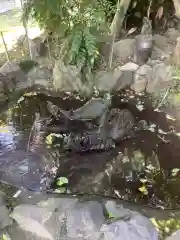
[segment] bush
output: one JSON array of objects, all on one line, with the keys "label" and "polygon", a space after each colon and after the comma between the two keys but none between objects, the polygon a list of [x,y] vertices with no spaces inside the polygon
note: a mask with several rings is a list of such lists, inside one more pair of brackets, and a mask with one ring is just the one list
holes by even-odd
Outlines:
[{"label": "bush", "polygon": [[113,7],[110,1],[106,0],[101,1],[99,0],[86,0],[82,1],[72,0],[28,0],[24,6],[24,14],[23,19],[27,20],[30,16],[36,19],[40,26],[40,27],[45,29],[55,37],[56,41],[55,43],[60,45],[60,51],[59,58],[62,58],[66,64],[75,64],[80,68],[85,80],[90,79],[94,65],[99,56],[99,51],[98,46],[97,37],[105,33],[106,34],[108,30],[107,17],[107,13],[112,15]]}]

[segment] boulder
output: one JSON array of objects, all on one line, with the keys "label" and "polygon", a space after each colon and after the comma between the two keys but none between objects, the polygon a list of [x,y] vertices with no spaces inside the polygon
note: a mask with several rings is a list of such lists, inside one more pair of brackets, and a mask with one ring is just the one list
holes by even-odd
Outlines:
[{"label": "boulder", "polygon": [[114,57],[116,57],[117,61],[117,62],[124,63],[125,63],[130,60],[131,57],[133,57],[135,48],[135,39],[124,39],[119,41],[114,44],[113,53],[114,51]]},{"label": "boulder", "polygon": [[52,80],[52,71],[44,67],[38,66],[36,67],[35,67],[26,74],[28,75],[26,75],[29,81],[29,83],[34,84],[41,85],[45,87],[48,87],[50,84]]},{"label": "boulder", "polygon": [[152,74],[150,78],[148,80],[147,89],[146,87],[147,92],[151,93],[156,92],[162,89],[170,87],[173,83],[172,78],[172,70],[171,66],[165,64],[165,63],[162,62],[155,65],[154,66],[152,70]]},{"label": "boulder", "polygon": [[53,84],[56,90],[60,92],[76,92],[83,93],[87,95],[91,94],[93,90],[93,82],[89,82],[83,83],[81,77],[80,69],[73,65],[69,65],[67,66],[60,60],[59,60],[55,62],[55,65],[53,71]]},{"label": "boulder", "polygon": [[178,230],[175,232],[170,236],[165,239],[166,240],[179,240],[180,238],[180,230]]},{"label": "boulder", "polygon": [[170,43],[176,43],[177,38],[180,37],[180,32],[174,28],[170,28],[165,32],[164,36],[167,37],[167,41]]},{"label": "boulder", "polygon": [[121,90],[130,85],[133,83],[133,77],[134,73],[138,68],[139,67],[137,64],[130,62],[129,62],[124,65],[119,67],[112,71],[106,72],[108,71],[101,71],[96,75],[95,82],[96,88],[100,91],[117,91]]},{"label": "boulder", "polygon": [[171,56],[173,52],[174,46],[171,42],[169,42],[167,37],[166,37],[158,34],[154,34],[156,35],[153,35],[153,39],[154,43],[151,59],[155,60],[160,59],[160,60],[169,59]]},{"label": "boulder", "polygon": [[146,85],[147,87],[148,82],[150,82],[152,75],[152,68],[148,65],[144,64],[146,65],[143,65],[138,69],[137,70],[134,77],[134,82],[131,86],[131,89],[138,93],[140,92],[144,92],[146,89]]}]

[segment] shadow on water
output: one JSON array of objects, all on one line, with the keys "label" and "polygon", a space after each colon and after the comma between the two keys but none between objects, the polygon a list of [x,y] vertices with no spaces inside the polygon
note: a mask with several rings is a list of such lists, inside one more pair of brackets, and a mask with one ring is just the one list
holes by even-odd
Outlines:
[{"label": "shadow on water", "polygon": [[[136,99],[132,98],[127,101],[124,94],[122,95],[117,95],[113,97],[113,107],[124,108],[128,108],[138,120],[146,120],[149,126],[154,125],[153,130],[143,131],[138,132],[135,138],[124,140],[112,151],[81,154],[76,154],[64,156],[59,154],[58,156],[53,152],[45,147],[42,142],[35,147],[35,151],[27,153],[27,147],[29,135],[34,121],[36,112],[40,112],[42,117],[47,117],[48,115],[46,104],[47,97],[42,95],[27,97],[21,102],[1,115],[0,122],[0,179],[17,186],[21,186],[33,190],[39,190],[44,183],[43,179],[44,173],[48,168],[58,165],[58,172],[56,177],[67,177],[69,181],[67,188],[72,193],[91,193],[100,194],[108,196],[119,197],[123,199],[154,206],[163,206],[169,208],[180,207],[180,187],[179,172],[176,170],[180,168],[180,138],[174,132],[174,128],[179,134],[180,130],[180,121],[167,118],[166,114],[154,111],[146,98],[142,96]],[[78,107],[82,105],[82,100],[67,99],[51,99],[54,103],[67,110]],[[137,101],[141,101],[143,99],[145,109],[140,112],[137,107]],[[56,188],[55,180],[51,186]],[[48,181],[52,181],[52,176],[50,176]],[[48,179],[46,179],[45,188],[47,185]]]}]

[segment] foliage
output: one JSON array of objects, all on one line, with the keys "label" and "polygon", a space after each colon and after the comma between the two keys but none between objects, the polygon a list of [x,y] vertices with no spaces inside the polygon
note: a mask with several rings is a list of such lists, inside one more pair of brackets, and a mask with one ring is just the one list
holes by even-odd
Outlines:
[{"label": "foliage", "polygon": [[113,8],[111,10],[111,5],[110,1],[104,0],[103,1],[97,0],[90,1],[86,0],[84,1],[66,0],[53,0],[55,1],[47,0],[27,0],[27,2],[24,6],[24,11],[23,20],[28,20],[30,16],[36,19],[40,26],[45,29],[54,36],[56,40],[56,44],[60,44],[60,52],[59,57],[63,59],[66,64],[76,64],[83,74],[86,80],[90,77],[96,60],[98,59],[99,55],[98,43],[97,38],[101,35],[107,33],[108,29],[106,19],[107,21],[107,10],[111,15]]},{"label": "foliage", "polygon": [[157,220],[153,218],[151,220],[154,225],[158,231],[159,233],[160,240],[162,240],[169,236],[174,232],[180,229],[180,219],[177,217],[173,217],[173,218],[166,220]]}]

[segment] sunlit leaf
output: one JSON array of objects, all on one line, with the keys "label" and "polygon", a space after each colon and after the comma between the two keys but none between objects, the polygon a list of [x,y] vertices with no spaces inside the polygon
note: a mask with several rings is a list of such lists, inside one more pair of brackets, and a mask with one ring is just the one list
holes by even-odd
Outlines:
[{"label": "sunlit leaf", "polygon": [[27,92],[29,93],[24,93],[24,96],[36,96],[38,94],[35,92]]},{"label": "sunlit leaf", "polygon": [[166,114],[166,118],[173,121],[176,121],[176,119],[172,116],[168,114]]},{"label": "sunlit leaf", "polygon": [[144,195],[148,195],[148,192],[146,186],[143,186],[139,188],[139,192],[140,190]]},{"label": "sunlit leaf", "polygon": [[175,167],[172,171],[172,176],[176,176],[179,172],[180,174],[180,169],[176,168]]},{"label": "sunlit leaf", "polygon": [[131,28],[127,33],[126,36],[128,36],[133,33],[137,30],[137,27],[135,27]]},{"label": "sunlit leaf", "polygon": [[22,100],[23,102],[25,98],[22,96],[18,99],[17,104],[18,102],[18,104],[22,102]]},{"label": "sunlit leaf", "polygon": [[56,184],[57,186],[61,186],[65,184],[68,184],[69,182],[67,178],[65,177],[59,177],[57,180]]}]

